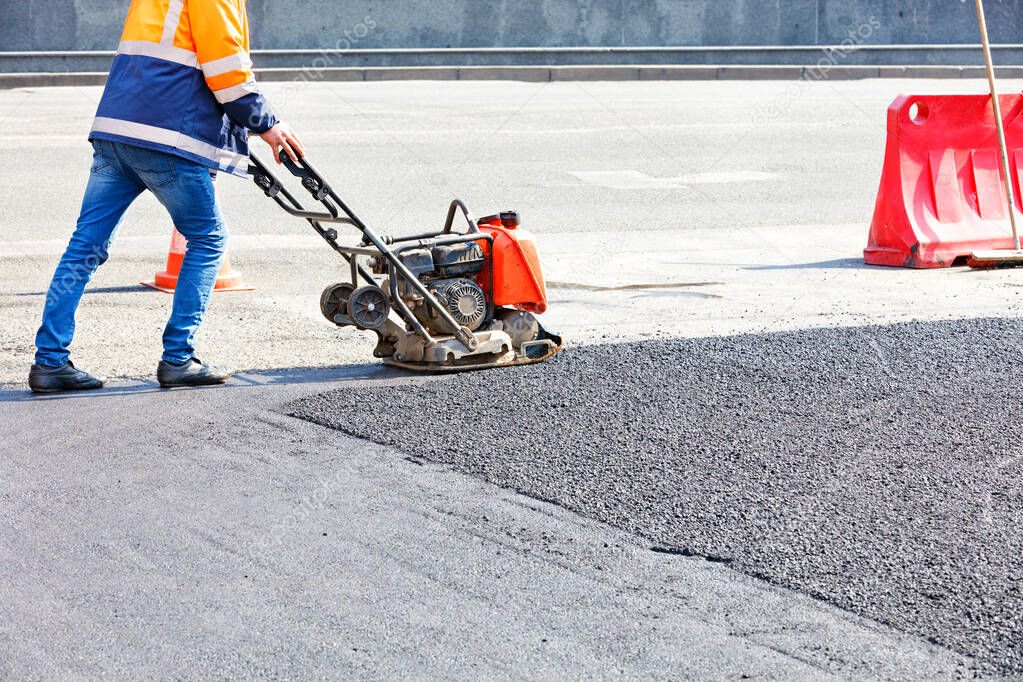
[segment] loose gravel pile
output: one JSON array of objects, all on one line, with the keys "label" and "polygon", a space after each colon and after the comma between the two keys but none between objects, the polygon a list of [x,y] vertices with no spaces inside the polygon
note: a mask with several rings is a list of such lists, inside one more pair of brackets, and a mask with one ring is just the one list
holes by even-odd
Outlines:
[{"label": "loose gravel pile", "polygon": [[798,590],[976,657],[982,671],[1023,673],[1023,321],[977,320],[642,343],[571,349],[544,365],[471,374],[373,389],[341,390],[307,398],[288,406],[296,416],[457,468],[648,537],[658,550],[708,558],[773,583]]}]

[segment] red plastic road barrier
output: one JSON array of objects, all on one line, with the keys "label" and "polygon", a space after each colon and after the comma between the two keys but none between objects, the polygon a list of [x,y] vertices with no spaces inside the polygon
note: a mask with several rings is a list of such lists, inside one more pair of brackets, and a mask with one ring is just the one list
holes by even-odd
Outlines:
[{"label": "red plastic road barrier", "polygon": [[[888,108],[886,153],[883,172],[865,257],[867,264],[919,268],[949,267],[976,250],[1013,249],[996,133],[990,95],[902,95]],[[1023,95],[1000,96],[1004,116],[1016,206],[1021,207],[1020,178],[1023,166]]]}]

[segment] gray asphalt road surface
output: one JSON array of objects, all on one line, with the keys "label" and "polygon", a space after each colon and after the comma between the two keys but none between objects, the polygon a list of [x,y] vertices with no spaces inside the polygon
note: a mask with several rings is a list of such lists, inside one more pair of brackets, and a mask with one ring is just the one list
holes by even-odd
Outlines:
[{"label": "gray asphalt road surface", "polygon": [[223,389],[163,392],[150,383],[119,383],[101,392],[40,399],[18,390],[0,393],[0,679],[182,678],[187,679],[502,679],[586,677],[592,679],[690,679],[955,678],[971,669],[963,656],[794,592],[777,588],[712,562],[651,551],[650,544],[559,507],[527,499],[441,465],[429,464],[280,413],[286,402],[341,386],[355,392],[408,379],[372,366],[243,374]]},{"label": "gray asphalt road surface", "polygon": [[612,345],[570,350],[546,365],[476,374],[358,393],[337,391],[299,400],[290,409],[294,415],[470,472],[491,481],[643,535],[668,552],[708,558],[773,583],[798,590],[976,657],[983,671],[1023,674],[1023,502],[1020,407],[1020,321],[976,320]]}]

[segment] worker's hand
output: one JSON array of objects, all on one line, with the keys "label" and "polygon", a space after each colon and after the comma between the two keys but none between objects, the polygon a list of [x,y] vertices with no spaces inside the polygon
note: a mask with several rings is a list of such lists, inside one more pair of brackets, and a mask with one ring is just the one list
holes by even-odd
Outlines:
[{"label": "worker's hand", "polygon": [[259,135],[273,150],[274,157],[279,165],[281,161],[281,149],[293,160],[297,162],[299,158],[305,156],[304,146],[290,125],[284,122],[279,122],[276,126]]}]

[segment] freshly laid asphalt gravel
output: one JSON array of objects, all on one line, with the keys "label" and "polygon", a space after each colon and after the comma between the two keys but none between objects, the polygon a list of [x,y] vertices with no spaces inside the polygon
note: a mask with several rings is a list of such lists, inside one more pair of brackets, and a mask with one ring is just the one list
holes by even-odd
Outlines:
[{"label": "freshly laid asphalt gravel", "polygon": [[446,377],[352,392],[344,389],[302,399],[287,407],[293,415],[460,469],[647,537],[658,551],[708,557],[773,583],[798,590],[975,657],[982,672],[1023,673],[1023,375],[1023,320],[977,320],[666,341],[572,349],[543,365]]}]

